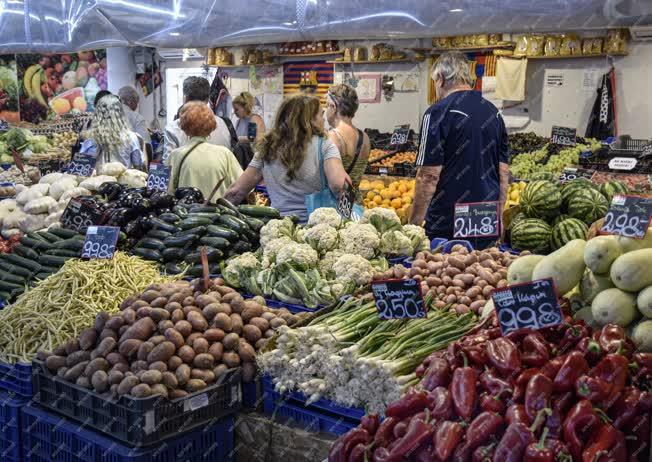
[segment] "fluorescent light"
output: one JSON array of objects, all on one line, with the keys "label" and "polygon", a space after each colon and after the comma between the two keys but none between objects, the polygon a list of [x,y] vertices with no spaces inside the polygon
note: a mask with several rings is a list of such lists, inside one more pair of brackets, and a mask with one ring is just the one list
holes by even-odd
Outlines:
[{"label": "fluorescent light", "polygon": [[461,9],[457,8],[455,9],[451,9],[450,12],[453,13],[459,12],[463,12],[463,10]]},{"label": "fluorescent light", "polygon": [[168,35],[173,36],[178,36],[181,34],[178,32],[170,32],[170,34]]},{"label": "fluorescent light", "polygon": [[293,22],[286,22],[282,23],[283,25],[288,26],[292,26],[296,24],[296,21],[291,21]]}]

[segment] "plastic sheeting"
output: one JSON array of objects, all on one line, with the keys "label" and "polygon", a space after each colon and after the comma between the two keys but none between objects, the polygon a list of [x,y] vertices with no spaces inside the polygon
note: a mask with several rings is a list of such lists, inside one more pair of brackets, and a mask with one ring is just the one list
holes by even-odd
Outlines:
[{"label": "plastic sheeting", "polygon": [[58,52],[114,46],[141,45],[163,48],[198,47],[322,39],[360,39],[424,37],[477,33],[573,30],[623,26],[650,23],[652,19],[652,2],[648,0],[346,0],[0,0],[0,52]]}]

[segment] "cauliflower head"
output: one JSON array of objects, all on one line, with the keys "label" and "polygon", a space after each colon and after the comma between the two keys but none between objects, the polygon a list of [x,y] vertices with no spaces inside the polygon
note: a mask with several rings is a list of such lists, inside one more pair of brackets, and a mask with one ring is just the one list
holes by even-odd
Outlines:
[{"label": "cauliflower head", "polygon": [[367,259],[373,258],[380,244],[380,235],[374,226],[368,223],[363,223],[349,222],[344,229],[339,230],[339,248],[345,253],[359,255]]},{"label": "cauliflower head", "polygon": [[430,250],[430,239],[426,235],[425,230],[423,227],[411,224],[407,224],[402,226],[402,232],[411,240],[413,248],[414,253],[421,251]]},{"label": "cauliflower head", "polygon": [[308,244],[320,254],[322,254],[331,250],[336,247],[338,240],[338,232],[336,228],[326,223],[321,223],[309,228],[307,228],[302,236],[306,244]]},{"label": "cauliflower head", "polygon": [[308,244],[291,243],[281,248],[276,255],[276,263],[279,265],[285,263],[294,268],[304,271],[317,266],[319,259],[317,252]]},{"label": "cauliflower head", "polygon": [[327,279],[331,279],[335,278],[333,270],[333,266],[337,260],[340,256],[345,255],[343,251],[339,249],[335,249],[328,252],[321,257],[318,264],[318,268],[320,273],[323,277]]},{"label": "cauliflower head", "polygon": [[359,255],[345,254],[338,258],[333,267],[334,273],[335,271],[336,280],[340,280],[345,282],[352,281],[357,285],[366,285],[372,281],[374,273],[374,269],[368,260]]},{"label": "cauliflower head", "polygon": [[401,224],[400,219],[394,209],[389,209],[378,207],[371,209],[366,209],[360,222],[363,223],[369,223],[374,226],[379,233],[384,233],[388,231],[397,230],[401,230]]},{"label": "cauliflower head", "polygon": [[270,241],[282,237],[292,238],[294,231],[294,224],[288,216],[282,219],[275,219],[271,220],[260,229],[260,243],[263,248]]},{"label": "cauliflower head", "polygon": [[405,235],[402,231],[389,231],[382,234],[380,244],[380,251],[387,255],[398,256],[411,256],[413,253],[413,245],[411,239]]},{"label": "cauliflower head", "polygon": [[223,276],[227,283],[235,287],[242,287],[250,276],[254,275],[263,268],[262,267],[261,263],[253,252],[246,252],[229,260],[223,272]]},{"label": "cauliflower head", "polygon": [[274,264],[276,260],[276,256],[279,250],[285,246],[293,242],[288,236],[283,236],[278,238],[270,240],[266,244],[263,249],[263,257],[262,264],[263,268],[267,268]]},{"label": "cauliflower head", "polygon": [[335,208],[327,207],[322,207],[314,210],[310,215],[308,220],[307,227],[311,227],[320,224],[324,223],[336,228],[339,228],[342,224],[342,218]]}]

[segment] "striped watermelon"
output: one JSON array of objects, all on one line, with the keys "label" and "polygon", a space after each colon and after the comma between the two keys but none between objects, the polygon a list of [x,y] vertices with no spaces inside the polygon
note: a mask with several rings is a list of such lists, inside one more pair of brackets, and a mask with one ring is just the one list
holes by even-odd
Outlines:
[{"label": "striped watermelon", "polygon": [[520,212],[518,213],[512,217],[510,224],[510,229],[517,223],[522,220],[527,218],[524,213]]},{"label": "striped watermelon", "polygon": [[511,230],[511,246],[516,249],[521,250],[529,250],[538,253],[546,253],[549,248],[549,244],[551,232],[551,228],[544,220],[533,218],[528,218],[518,221]]},{"label": "striped watermelon", "polygon": [[604,217],[608,211],[609,203],[603,195],[597,190],[593,188],[585,188],[574,193],[569,200],[568,213],[571,217],[576,218],[589,225],[599,219]]},{"label": "striped watermelon", "polygon": [[596,186],[587,179],[582,177],[576,179],[566,183],[562,187],[561,192],[562,202],[561,206],[562,212],[567,211],[569,202],[572,195],[576,192],[583,189],[587,188],[591,188],[596,189]]},{"label": "striped watermelon", "polygon": [[610,204],[612,199],[615,194],[624,194],[628,193],[629,189],[624,182],[619,181],[615,180],[611,180],[601,184],[599,188],[600,191],[604,196]]},{"label": "striped watermelon", "polygon": [[553,227],[550,239],[550,245],[553,250],[557,250],[573,239],[586,239],[588,228],[585,223],[575,218],[569,218],[560,222]]},{"label": "striped watermelon", "polygon": [[554,184],[548,181],[542,180],[539,180],[528,183],[521,195],[520,200],[520,206],[525,215],[530,218],[543,218],[555,216],[559,213],[559,208],[561,204],[561,196],[559,188]]},{"label": "striped watermelon", "polygon": [[553,183],[557,183],[558,181],[558,176],[550,172],[536,172],[536,173],[531,174],[529,179],[533,181],[538,180],[543,180],[548,181]]},{"label": "striped watermelon", "polygon": [[566,214],[561,214],[557,216],[552,220],[551,225],[553,227],[562,221],[567,219],[571,217],[570,216]]}]

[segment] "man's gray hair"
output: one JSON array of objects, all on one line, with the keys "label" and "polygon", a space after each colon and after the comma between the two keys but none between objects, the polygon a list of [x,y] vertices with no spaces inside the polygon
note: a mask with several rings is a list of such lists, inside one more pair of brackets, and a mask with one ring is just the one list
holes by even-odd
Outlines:
[{"label": "man's gray hair", "polygon": [[465,55],[457,51],[443,53],[437,60],[433,72],[432,78],[435,79],[439,76],[444,80],[445,84],[461,85],[464,84],[474,86],[475,80],[471,75],[469,62]]},{"label": "man's gray hair", "polygon": [[122,102],[129,107],[134,107],[138,105],[139,100],[139,96],[135,88],[129,85],[126,85],[119,89],[118,95]]}]

